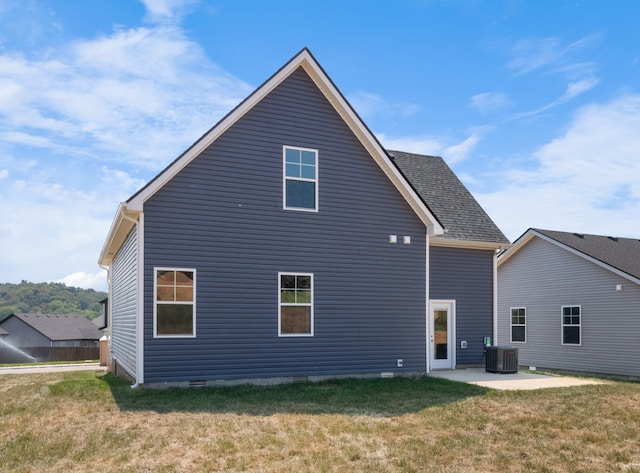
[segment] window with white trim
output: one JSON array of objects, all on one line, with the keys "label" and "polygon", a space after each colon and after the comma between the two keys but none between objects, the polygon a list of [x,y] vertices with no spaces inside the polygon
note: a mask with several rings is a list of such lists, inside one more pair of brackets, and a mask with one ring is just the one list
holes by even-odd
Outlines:
[{"label": "window with white trim", "polygon": [[313,336],[313,274],[287,273],[279,273],[279,317],[278,324],[280,336]]},{"label": "window with white trim", "polygon": [[196,273],[195,269],[163,268],[155,268],[154,273],[154,337],[195,337],[195,289]]},{"label": "window with white trim", "polygon": [[516,307],[511,309],[511,342],[526,342],[526,307]]},{"label": "window with white trim", "polygon": [[562,345],[581,345],[581,306],[562,306]]},{"label": "window with white trim", "polygon": [[292,210],[314,211],[318,211],[318,154],[317,150],[284,146],[283,151],[283,192],[284,208]]}]

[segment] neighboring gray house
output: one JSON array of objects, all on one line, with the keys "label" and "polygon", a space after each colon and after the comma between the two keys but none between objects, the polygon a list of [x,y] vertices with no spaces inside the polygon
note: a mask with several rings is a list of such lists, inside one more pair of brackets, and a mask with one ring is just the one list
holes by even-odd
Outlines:
[{"label": "neighboring gray house", "polygon": [[141,384],[228,382],[256,379],[278,381],[359,375],[372,376],[425,373],[431,370],[483,364],[482,337],[494,335],[496,254],[509,243],[441,158],[385,151],[307,49],[303,50],[135,195],[120,205],[98,261],[109,270],[110,367]]},{"label": "neighboring gray house", "polygon": [[17,348],[52,347],[98,347],[98,341],[102,334],[94,324],[83,316],[73,315],[27,314],[11,314],[0,322],[0,331],[4,329],[9,334],[4,337],[5,342]]},{"label": "neighboring gray house", "polygon": [[636,377],[640,377],[640,347],[638,340],[640,329],[640,240],[535,229],[528,229],[498,260],[498,344],[518,347],[520,365],[562,370]]}]

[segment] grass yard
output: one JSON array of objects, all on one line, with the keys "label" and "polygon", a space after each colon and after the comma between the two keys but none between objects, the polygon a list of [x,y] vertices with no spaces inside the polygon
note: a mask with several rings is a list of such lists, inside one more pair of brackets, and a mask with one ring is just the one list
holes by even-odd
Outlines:
[{"label": "grass yard", "polygon": [[89,372],[0,376],[0,471],[23,472],[210,472],[215,471],[298,472],[640,472],[640,383],[617,383],[532,391],[493,392],[483,388],[439,379],[369,379],[264,387],[247,386],[158,391],[129,389],[129,384],[108,374]]}]

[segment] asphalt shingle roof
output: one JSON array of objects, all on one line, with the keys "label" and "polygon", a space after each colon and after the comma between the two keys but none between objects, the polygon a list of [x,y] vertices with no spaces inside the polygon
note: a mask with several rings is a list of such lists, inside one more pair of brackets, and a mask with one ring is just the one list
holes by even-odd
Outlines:
[{"label": "asphalt shingle roof", "polygon": [[640,240],[636,239],[564,232],[538,229],[531,229],[571,248],[634,277],[640,278]]},{"label": "asphalt shingle roof", "polygon": [[447,231],[441,238],[448,239],[509,244],[508,240],[442,158],[398,151],[387,151],[396,166]]},{"label": "asphalt shingle roof", "polygon": [[103,333],[89,320],[83,316],[75,315],[26,314],[12,314],[53,341],[74,340],[99,340]]}]

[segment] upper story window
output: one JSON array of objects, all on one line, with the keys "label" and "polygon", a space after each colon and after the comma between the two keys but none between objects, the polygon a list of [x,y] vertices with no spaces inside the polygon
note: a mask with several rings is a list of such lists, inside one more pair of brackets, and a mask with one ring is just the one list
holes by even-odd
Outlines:
[{"label": "upper story window", "polygon": [[526,342],[526,308],[522,307],[516,308],[511,308],[511,342]]},{"label": "upper story window", "polygon": [[581,306],[562,306],[562,344],[567,345],[581,345]]},{"label": "upper story window", "polygon": [[195,269],[160,268],[156,268],[154,283],[154,335],[158,337],[195,337]]},{"label": "upper story window", "polygon": [[283,164],[284,186],[283,190],[284,208],[293,210],[314,211],[318,211],[318,154],[317,150],[284,146],[283,151]]}]

